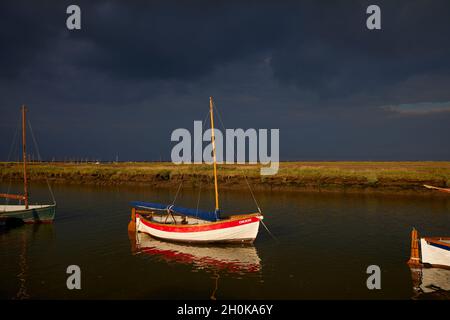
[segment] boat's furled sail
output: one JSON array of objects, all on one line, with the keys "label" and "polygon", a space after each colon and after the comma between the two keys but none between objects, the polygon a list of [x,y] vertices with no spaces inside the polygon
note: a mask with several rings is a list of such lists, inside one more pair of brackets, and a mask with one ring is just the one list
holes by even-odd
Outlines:
[{"label": "boat's furled sail", "polygon": [[200,219],[209,221],[214,222],[218,220],[218,213],[213,211],[212,212],[202,211],[195,209],[184,208],[179,206],[162,204],[156,203],[151,203],[139,201],[134,201],[130,203],[134,207],[138,209],[157,210],[169,210],[175,213],[187,216],[195,217]]}]

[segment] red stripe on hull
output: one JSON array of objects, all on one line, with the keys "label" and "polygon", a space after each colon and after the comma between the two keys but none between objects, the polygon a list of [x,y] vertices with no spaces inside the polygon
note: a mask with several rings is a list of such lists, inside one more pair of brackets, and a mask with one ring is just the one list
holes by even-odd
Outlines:
[{"label": "red stripe on hull", "polygon": [[236,220],[227,221],[220,223],[214,223],[202,225],[185,226],[166,225],[150,222],[148,220],[142,219],[140,215],[137,215],[138,218],[141,218],[141,222],[148,227],[163,231],[170,232],[176,232],[180,233],[191,232],[200,232],[227,228],[239,226],[252,223],[259,222],[259,218],[254,216],[247,218]]},{"label": "red stripe on hull", "polygon": [[260,271],[260,265],[255,263],[248,263],[248,264],[237,262],[228,261],[224,261],[216,259],[209,257],[197,257],[191,254],[178,252],[177,251],[156,249],[157,248],[142,248],[142,252],[148,254],[157,255],[163,258],[167,261],[172,262],[178,262],[190,264],[195,263],[202,265],[206,267],[213,267],[221,269],[228,269],[229,271],[236,272],[242,271],[251,272],[256,272]]}]

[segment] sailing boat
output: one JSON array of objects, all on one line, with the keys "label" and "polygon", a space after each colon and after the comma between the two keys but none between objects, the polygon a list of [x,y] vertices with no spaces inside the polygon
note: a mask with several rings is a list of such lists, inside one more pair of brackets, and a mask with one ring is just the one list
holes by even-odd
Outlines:
[{"label": "sailing boat", "polygon": [[23,204],[7,205],[0,205],[0,220],[21,220],[25,223],[52,223],[55,215],[56,203],[50,204],[29,204],[28,182],[27,177],[27,165],[26,142],[26,114],[27,108],[22,105],[22,147],[23,169],[23,185],[24,191],[22,195],[0,193],[0,198],[12,199],[20,202],[23,201]]},{"label": "sailing boat", "polygon": [[132,208],[131,220],[128,227],[129,231],[134,231],[146,233],[156,238],[170,241],[185,242],[216,243],[252,243],[256,238],[261,220],[263,216],[260,212],[235,215],[222,216],[220,212],[217,175],[216,153],[214,131],[213,98],[210,97],[211,140],[212,144],[215,197],[215,211],[202,211],[177,206],[137,201],[131,202]]}]

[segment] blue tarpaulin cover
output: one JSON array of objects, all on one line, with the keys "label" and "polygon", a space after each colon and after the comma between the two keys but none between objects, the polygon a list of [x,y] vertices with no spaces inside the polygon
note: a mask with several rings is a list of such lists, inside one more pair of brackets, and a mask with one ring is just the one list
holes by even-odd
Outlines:
[{"label": "blue tarpaulin cover", "polygon": [[179,206],[162,204],[157,203],[153,203],[138,201],[132,201],[131,204],[133,207],[142,209],[159,210],[166,210],[170,209],[173,212],[183,215],[194,217],[205,220],[209,221],[214,222],[218,220],[218,213],[214,211],[212,212],[202,211],[195,209],[184,208]]}]

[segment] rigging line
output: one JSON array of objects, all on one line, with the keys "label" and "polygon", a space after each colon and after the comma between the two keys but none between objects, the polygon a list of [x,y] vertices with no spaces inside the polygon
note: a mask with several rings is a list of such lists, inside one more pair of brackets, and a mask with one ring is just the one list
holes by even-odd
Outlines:
[{"label": "rigging line", "polygon": [[200,181],[200,183],[198,195],[197,201],[196,212],[196,216],[198,219],[198,214],[199,206],[200,202],[201,194],[202,181]]},{"label": "rigging line", "polygon": [[[258,212],[262,214],[261,209],[256,199],[256,197],[255,197],[251,187],[247,179],[247,176],[244,174],[244,176],[246,182],[251,194],[256,205],[257,206]],[[244,173],[243,171],[242,169],[240,170]]]},{"label": "rigging line", "polygon": [[12,154],[14,145],[15,147],[16,145],[16,140],[18,135],[20,124],[20,116],[19,118],[19,123],[14,133],[13,140],[11,144],[7,159],[8,163],[10,161]]},{"label": "rigging line", "polygon": [[[200,178],[199,190],[197,202],[196,212],[196,216],[198,217],[198,213],[200,201],[202,185],[202,179]],[[207,120],[209,114],[209,110],[206,114],[204,119],[202,123],[202,127],[204,126]],[[198,141],[195,141],[194,146],[194,151],[195,153],[196,148]],[[203,137],[201,137],[200,141],[203,142]],[[203,156],[202,157],[203,159]]]},{"label": "rigging line", "polygon": [[[200,141],[200,143],[203,143],[203,132],[202,135],[201,139],[199,141],[195,141],[194,143],[194,147],[193,151],[195,152],[199,142]],[[204,119],[202,123],[202,128],[204,127],[209,115],[209,110],[206,114]],[[203,159],[203,153],[201,158],[202,159]],[[201,164],[204,162],[202,160]],[[202,150],[201,152],[203,152]],[[195,165],[195,162],[194,163]]]},{"label": "rigging line", "polygon": [[200,200],[201,194],[201,181],[200,184],[198,196],[197,203],[196,211],[196,215],[198,216],[198,212]]},{"label": "rigging line", "polygon": [[[240,171],[244,174],[245,180],[249,189],[251,194],[260,214],[262,214],[260,207],[258,203],[250,185],[247,178],[246,174],[245,174],[243,169],[241,167]],[[216,109],[219,121],[221,124],[224,130],[225,132],[226,130],[224,124],[222,120],[220,111],[215,104],[214,100],[213,102],[213,105],[215,108]],[[277,242],[279,242],[277,238],[272,234],[266,225],[261,219],[260,221],[261,223],[272,238]]]},{"label": "rigging line", "polygon": [[[182,179],[179,186],[178,185],[178,189],[174,199],[172,203],[172,205],[174,205],[176,200],[181,187],[183,183],[183,179]],[[204,126],[204,124],[205,124],[209,114],[209,112],[207,112],[205,117],[202,123],[202,126]],[[197,144],[198,141],[195,141],[194,144],[194,152],[195,152]],[[202,136],[200,141],[203,141],[203,137]],[[197,210],[198,212],[198,207]]]},{"label": "rigging line", "polygon": [[[38,161],[42,163],[42,159],[40,154],[38,145],[33,132],[32,126],[30,121],[27,121],[30,129],[30,131],[34,145],[35,146],[38,157]],[[56,203],[55,197],[54,196],[53,191],[50,185],[47,175],[45,175],[45,179],[54,204]]]},{"label": "rigging line", "polygon": [[183,183],[183,180],[181,180],[181,182],[178,187],[175,197],[172,203],[172,207],[174,205],[177,198],[180,190]]},{"label": "rigging line", "polygon": [[[248,187],[255,203],[258,209],[259,213],[261,213],[261,210],[255,196],[254,195],[250,185],[247,179],[247,177],[242,168],[240,168],[240,169],[244,176]],[[226,131],[226,129],[222,120],[221,113],[219,109],[216,105],[214,101],[213,100],[213,105],[215,108],[217,112],[218,118],[224,131]]]},{"label": "rigging line", "polygon": [[221,123],[222,128],[226,133],[226,129],[222,120],[221,113],[219,109],[216,105],[215,101],[213,101],[213,107],[216,109],[218,118],[220,123]]},{"label": "rigging line", "polygon": [[[202,136],[200,140],[199,141],[195,141],[194,143],[194,147],[193,151],[195,152],[197,145],[198,147],[198,142],[203,143],[203,134],[202,132]],[[202,128],[203,128],[206,122],[209,115],[209,110],[206,114],[204,119],[202,123]]]},{"label": "rigging line", "polygon": [[[17,165],[19,172],[21,171],[20,164],[22,160],[21,151],[22,153],[21,146],[20,136],[21,126],[21,117],[19,117],[19,122],[17,127],[18,131],[18,135],[17,138],[12,155],[11,154],[12,158],[11,160]],[[8,188],[8,194],[11,190],[13,177],[11,174],[10,178],[10,182]],[[19,200],[19,204],[21,204],[23,200]]]},{"label": "rigging line", "polygon": [[[199,192],[198,196],[196,212],[196,213],[198,217],[198,212],[200,199],[202,186],[202,181],[200,178]],[[209,110],[206,114],[202,123],[202,128],[204,127],[209,115]],[[201,144],[203,141],[203,136],[202,136],[200,140],[194,142],[194,147],[193,151],[195,152],[197,146],[199,141],[200,141]],[[203,154],[202,157],[200,158],[203,158]],[[199,163],[202,164],[203,162]],[[195,161],[194,164],[195,166]],[[203,133],[201,134],[203,135]]]},{"label": "rigging line", "polygon": [[[7,162],[11,162],[15,161],[12,158],[13,154],[17,154],[18,152],[18,143],[17,141],[20,128],[21,117],[19,116],[18,124],[14,133],[13,140],[11,144],[7,159]],[[9,177],[8,187],[7,190],[7,195],[10,192],[12,184],[12,174],[10,174]],[[5,198],[5,204],[8,205],[10,200],[9,198]],[[0,180],[3,180],[3,176],[2,179]]]},{"label": "rigging line", "polygon": [[[255,203],[258,209],[259,213],[261,213],[261,210],[259,205],[254,194],[250,185],[247,179],[247,177],[243,169],[241,167],[240,169],[243,174],[248,187]],[[215,102],[213,102],[213,106],[214,106],[217,112],[218,118],[224,130],[226,130],[224,124],[222,120],[220,111],[215,104]]]}]

